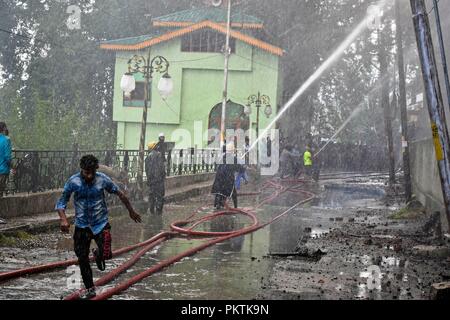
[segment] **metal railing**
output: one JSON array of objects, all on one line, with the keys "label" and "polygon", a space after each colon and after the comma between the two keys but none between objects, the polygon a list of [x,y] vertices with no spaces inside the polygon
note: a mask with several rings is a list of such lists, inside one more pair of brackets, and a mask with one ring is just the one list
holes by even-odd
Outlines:
[{"label": "metal railing", "polygon": [[[31,193],[47,191],[62,188],[69,177],[79,171],[79,161],[82,156],[88,154],[93,154],[98,158],[101,164],[108,166],[119,172],[127,172],[130,182],[136,181],[138,169],[138,164],[139,150],[89,150],[55,151],[13,150],[12,170],[5,191],[8,194],[21,193]],[[188,149],[167,151],[165,155],[166,163],[167,176],[174,176],[198,174],[211,172],[215,172],[217,166],[216,162],[218,150],[212,149],[200,149],[190,148]],[[146,150],[145,157],[150,153]]]}]

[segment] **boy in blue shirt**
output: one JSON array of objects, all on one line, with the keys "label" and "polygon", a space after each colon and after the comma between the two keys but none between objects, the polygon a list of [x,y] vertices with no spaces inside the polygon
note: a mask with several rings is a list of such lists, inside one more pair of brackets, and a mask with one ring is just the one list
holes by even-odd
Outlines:
[{"label": "boy in blue shirt", "polygon": [[68,233],[70,228],[70,224],[67,219],[65,213],[66,208],[72,194],[74,194],[75,220],[74,249],[78,259],[83,282],[87,290],[83,298],[88,299],[96,295],[89,259],[90,244],[93,239],[96,242],[98,247],[93,253],[98,267],[101,271],[105,270],[105,260],[112,259],[111,242],[111,227],[108,221],[108,211],[104,191],[117,195],[129,211],[130,218],[136,222],[141,222],[141,216],[134,210],[125,194],[116,186],[108,176],[96,171],[99,168],[98,159],[91,155],[86,155],[80,161],[81,171],[70,178],[65,184],[63,193],[56,205],[57,210],[61,220],[61,231]]}]

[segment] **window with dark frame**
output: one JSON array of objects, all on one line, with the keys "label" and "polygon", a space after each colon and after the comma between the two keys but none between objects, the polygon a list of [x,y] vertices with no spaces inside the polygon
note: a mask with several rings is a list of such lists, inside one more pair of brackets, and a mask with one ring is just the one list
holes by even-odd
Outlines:
[{"label": "window with dark frame", "polygon": [[[142,107],[144,106],[145,94],[145,82],[141,81],[136,81],[136,85],[135,90],[131,92],[130,96],[126,96],[124,92],[123,96],[123,106],[126,107]],[[151,89],[149,92],[149,96],[151,96]]]},{"label": "window with dark frame", "polygon": [[[181,52],[216,52],[218,53],[223,52],[226,42],[226,35],[215,31],[205,29],[207,30],[201,30],[187,34],[182,37],[181,46]],[[231,53],[235,53],[236,45],[236,39],[230,37],[230,43]]]}]

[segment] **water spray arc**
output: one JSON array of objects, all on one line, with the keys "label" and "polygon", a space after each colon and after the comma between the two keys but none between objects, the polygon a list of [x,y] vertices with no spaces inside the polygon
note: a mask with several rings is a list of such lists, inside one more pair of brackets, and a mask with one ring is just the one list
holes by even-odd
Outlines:
[{"label": "water spray arc", "polygon": [[[377,14],[376,10],[371,10],[361,22],[356,27],[351,33],[339,46],[331,56],[315,71],[280,110],[278,114],[263,131],[261,135],[253,142],[249,149],[250,152],[259,142],[283,115],[304,93],[311,85],[323,75],[325,71],[331,67],[344,54],[346,49],[356,40],[358,36],[366,30],[374,19],[377,18]],[[387,5],[387,0],[381,0],[376,6],[380,11]]]},{"label": "water spray arc", "polygon": [[340,132],[345,128],[347,124],[361,112],[363,107],[361,103],[351,114],[344,122],[338,130],[334,133],[332,137],[330,137],[326,144],[316,153],[315,152],[314,157],[316,157],[327,147],[329,143],[333,141]]},{"label": "water spray arc", "polygon": [[[365,97],[361,102],[353,111],[349,117],[345,121],[338,130],[334,133],[332,137],[330,137],[328,142],[323,146],[320,149],[314,156],[315,157],[325,149],[333,139],[335,139],[339,133],[343,130],[347,124],[362,112],[364,108],[366,98],[370,99],[371,96],[378,93],[382,85],[385,81],[389,81],[390,75],[394,72],[395,65],[389,67],[390,68],[386,75],[381,78],[377,80],[375,85]],[[407,51],[404,56],[404,60],[407,64],[413,59],[415,51],[415,47],[409,47]]]}]

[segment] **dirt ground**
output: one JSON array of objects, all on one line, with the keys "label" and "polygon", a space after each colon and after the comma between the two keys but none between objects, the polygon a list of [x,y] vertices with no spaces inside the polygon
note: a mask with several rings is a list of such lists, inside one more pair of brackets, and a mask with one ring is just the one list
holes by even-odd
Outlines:
[{"label": "dirt ground", "polygon": [[[276,261],[269,278],[261,280],[263,291],[256,299],[285,299],[289,300],[306,299],[380,299],[385,300],[432,299],[432,284],[450,280],[450,262],[448,253],[435,253],[419,253],[413,247],[423,245],[438,246],[443,244],[441,239],[435,237],[430,217],[423,213],[417,214],[417,210],[401,215],[402,219],[393,218],[403,205],[403,195],[398,191],[401,187],[397,186],[397,191],[387,190],[386,196],[378,201],[378,205],[370,207],[329,208],[328,216],[341,217],[328,219],[332,225],[330,231],[316,236],[307,236],[313,227],[322,227],[313,223],[305,227],[305,232],[298,235],[299,240],[294,254],[274,254],[267,257]],[[315,208],[305,208],[295,213],[301,215]]]}]

